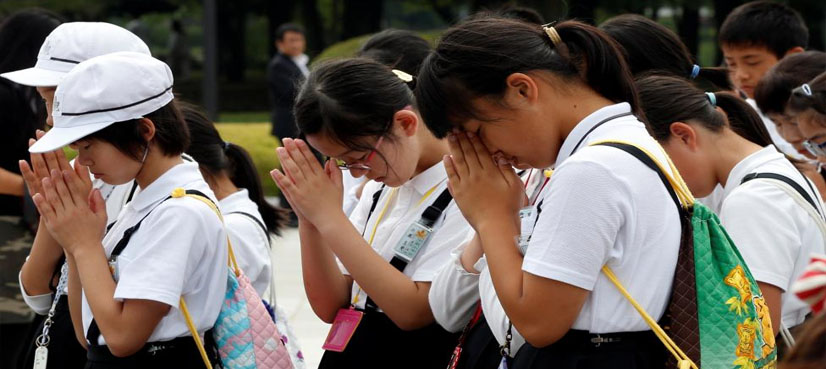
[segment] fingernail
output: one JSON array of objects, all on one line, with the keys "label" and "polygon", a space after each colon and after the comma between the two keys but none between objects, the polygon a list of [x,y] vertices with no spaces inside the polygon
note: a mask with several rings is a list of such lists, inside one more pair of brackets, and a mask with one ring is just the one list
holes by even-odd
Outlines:
[{"label": "fingernail", "polygon": [[475,138],[475,134],[472,132],[466,132],[466,135],[470,138]]},{"label": "fingernail", "polygon": [[505,158],[501,157],[497,158],[497,163],[500,165],[507,165],[510,163]]},{"label": "fingernail", "polygon": [[449,141],[454,142],[456,141],[456,135],[454,134],[450,134],[448,137]]}]

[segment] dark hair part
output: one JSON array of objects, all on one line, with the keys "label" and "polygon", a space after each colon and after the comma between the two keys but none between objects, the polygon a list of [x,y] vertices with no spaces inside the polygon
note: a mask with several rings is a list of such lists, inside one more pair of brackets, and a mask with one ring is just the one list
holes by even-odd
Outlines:
[{"label": "dark hair part", "polygon": [[[610,18],[598,27],[612,37],[622,46],[622,50],[631,72],[635,76],[645,72],[658,71],[689,79],[692,75],[696,61],[678,35],[665,26],[641,15],[633,14],[625,14]],[[729,78],[728,71],[724,68],[700,68],[698,75],[693,78],[698,85],[708,85],[710,90],[718,91],[723,90],[733,90],[734,88]]]},{"label": "dark hair part", "polygon": [[826,53],[819,51],[807,51],[802,53],[797,53],[784,58],[764,75],[757,85],[754,94],[755,101],[760,109],[764,114],[772,113],[779,114],[784,114],[793,89],[807,82],[826,70]]},{"label": "dark hair part", "polygon": [[0,55],[0,73],[32,67],[36,63],[39,50],[45,39],[62,21],[61,17],[50,11],[37,8],[32,8],[19,11],[7,17],[0,25],[0,50],[4,50]]},{"label": "dark hair part", "polygon": [[390,127],[394,114],[405,107],[413,104],[413,95],[407,85],[391,71],[389,67],[372,60],[363,58],[354,58],[324,62],[315,68],[301,87],[295,102],[294,111],[296,122],[301,133],[306,135],[321,134],[355,151],[368,151],[374,149],[364,138],[381,137],[393,140]]},{"label": "dark hair part", "polygon": [[[190,136],[182,115],[174,99],[161,108],[143,116],[153,122],[155,129],[155,133],[152,140],[165,156],[180,155],[189,144]],[[149,143],[143,137],[141,118],[114,123],[101,130],[84,137],[83,139],[94,139],[110,143],[123,153],[138,161],[142,160]]]},{"label": "dark hair part", "polygon": [[720,45],[745,46],[764,46],[780,60],[787,51],[795,47],[807,48],[809,36],[807,27],[799,13],[787,5],[768,1],[754,1],[739,6],[732,11],[721,25],[718,35]]},{"label": "dark hair part", "polygon": [[760,146],[765,146],[772,143],[764,124],[758,114],[744,101],[734,94],[726,92],[719,92],[715,93],[717,107],[721,108],[726,114],[720,113],[710,101],[708,96],[685,79],[671,76],[659,75],[647,75],[637,79],[637,87],[640,95],[640,99],[648,121],[648,130],[657,141],[665,141],[671,136],[670,129],[671,124],[678,121],[686,122],[690,121],[698,123],[705,128],[713,132],[720,132],[723,128],[727,127],[742,137]]},{"label": "dark hair part", "polygon": [[584,84],[606,98],[615,102],[628,102],[636,114],[643,119],[633,81],[616,42],[603,32],[592,26],[576,21],[564,21],[554,26],[568,50],[559,52],[541,26],[494,16],[486,16],[472,19],[451,28],[443,36],[435,50],[422,67],[415,92],[419,110],[424,120],[437,137],[445,137],[454,127],[471,118],[483,119],[470,103],[474,98],[486,96],[501,96],[505,89],[507,77],[514,73],[537,71],[547,71],[567,82]]},{"label": "dark hair part", "polygon": [[300,26],[296,24],[292,23],[286,23],[281,25],[276,29],[275,35],[277,41],[283,41],[284,37],[287,32],[295,32],[304,35],[304,29]]},{"label": "dark hair part", "polygon": [[425,40],[413,32],[405,30],[392,29],[388,29],[377,33],[368,39],[358,52],[356,56],[369,58],[395,69],[403,71],[414,76],[418,74],[420,68],[423,62],[432,50],[431,45]]},{"label": "dark hair part", "polygon": [[826,359],[826,325],[826,313],[821,312],[813,317],[810,321],[806,322],[795,345],[783,359],[779,368],[786,369],[822,369]]},{"label": "dark hair part", "polygon": [[208,176],[214,176],[224,172],[237,187],[247,189],[249,197],[258,206],[258,210],[269,232],[278,235],[286,222],[286,215],[271,205],[266,201],[260,177],[252,159],[246,150],[240,146],[224,141],[213,123],[194,105],[187,103],[178,103],[190,132],[191,144],[185,151],[199,164],[202,171]]},{"label": "dark hair part", "polygon": [[541,25],[546,23],[543,16],[539,12],[532,8],[511,4],[507,4],[496,11],[503,17],[514,19],[533,24]]},{"label": "dark hair part", "polygon": [[791,92],[788,105],[793,112],[799,113],[811,108],[821,115],[826,115],[826,72],[823,72],[807,83],[809,89],[811,94],[806,93],[803,86],[797,87]]}]

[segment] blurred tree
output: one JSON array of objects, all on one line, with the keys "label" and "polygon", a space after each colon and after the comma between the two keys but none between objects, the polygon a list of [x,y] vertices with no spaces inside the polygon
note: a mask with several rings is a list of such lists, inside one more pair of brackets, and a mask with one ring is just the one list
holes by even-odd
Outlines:
[{"label": "blurred tree", "polygon": [[383,0],[343,0],[343,25],[341,35],[341,40],[357,36],[376,32],[381,29],[381,22],[383,6]]}]

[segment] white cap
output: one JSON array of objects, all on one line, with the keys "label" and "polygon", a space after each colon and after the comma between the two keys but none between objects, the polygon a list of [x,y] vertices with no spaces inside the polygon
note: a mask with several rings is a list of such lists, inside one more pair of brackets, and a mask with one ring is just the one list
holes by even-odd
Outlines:
[{"label": "white cap", "polygon": [[79,64],[67,74],[56,89],[52,112],[55,125],[39,140],[29,148],[29,152],[36,153],[52,151],[67,145],[105,128],[114,123],[140,118],[159,109],[172,101],[173,74],[165,63],[145,54],[132,52],[118,52],[92,58]]},{"label": "white cap", "polygon": [[94,57],[120,51],[130,51],[151,55],[149,48],[138,36],[123,28],[113,24],[101,22],[72,22],[61,24],[47,36],[39,51],[37,61],[34,67],[5,73],[0,76],[19,84],[36,87],[46,87],[57,86],[62,77],[81,62]]}]

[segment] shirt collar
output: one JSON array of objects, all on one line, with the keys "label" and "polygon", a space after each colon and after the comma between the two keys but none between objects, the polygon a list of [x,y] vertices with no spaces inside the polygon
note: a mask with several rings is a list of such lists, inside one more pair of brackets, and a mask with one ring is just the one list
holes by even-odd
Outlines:
[{"label": "shirt collar", "polygon": [[[554,166],[557,167],[563,163],[566,159],[572,155],[574,150],[588,144],[584,139],[598,124],[611,117],[627,113],[631,113],[631,108],[630,104],[624,102],[617,104],[606,106],[593,112],[577,124],[564,141],[557,156],[557,159]],[[578,148],[576,144],[580,144]]]},{"label": "shirt collar", "polygon": [[768,145],[760,150],[751,154],[736,164],[730,172],[724,187],[724,198],[728,196],[734,189],[740,185],[745,176],[755,171],[759,167],[774,160],[785,159],[784,155],[779,152],[773,145]]},{"label": "shirt collar", "polygon": [[[227,213],[241,211],[245,211],[249,212],[249,205],[256,205],[249,198],[248,191],[245,189],[238,189],[240,190],[227,196],[219,201],[219,206],[223,212]],[[255,211],[257,212],[257,208]]]},{"label": "shirt collar", "polygon": [[435,187],[442,182],[446,180],[447,176],[442,160],[414,177],[406,184],[416,190],[418,193],[423,194]]},{"label": "shirt collar", "polygon": [[141,190],[130,203],[129,206],[136,211],[140,212],[149,206],[157,203],[169,197],[174,189],[178,187],[183,187],[193,181],[204,180],[198,168],[198,164],[193,162],[185,162],[172,167],[159,177],[146,188]]}]

